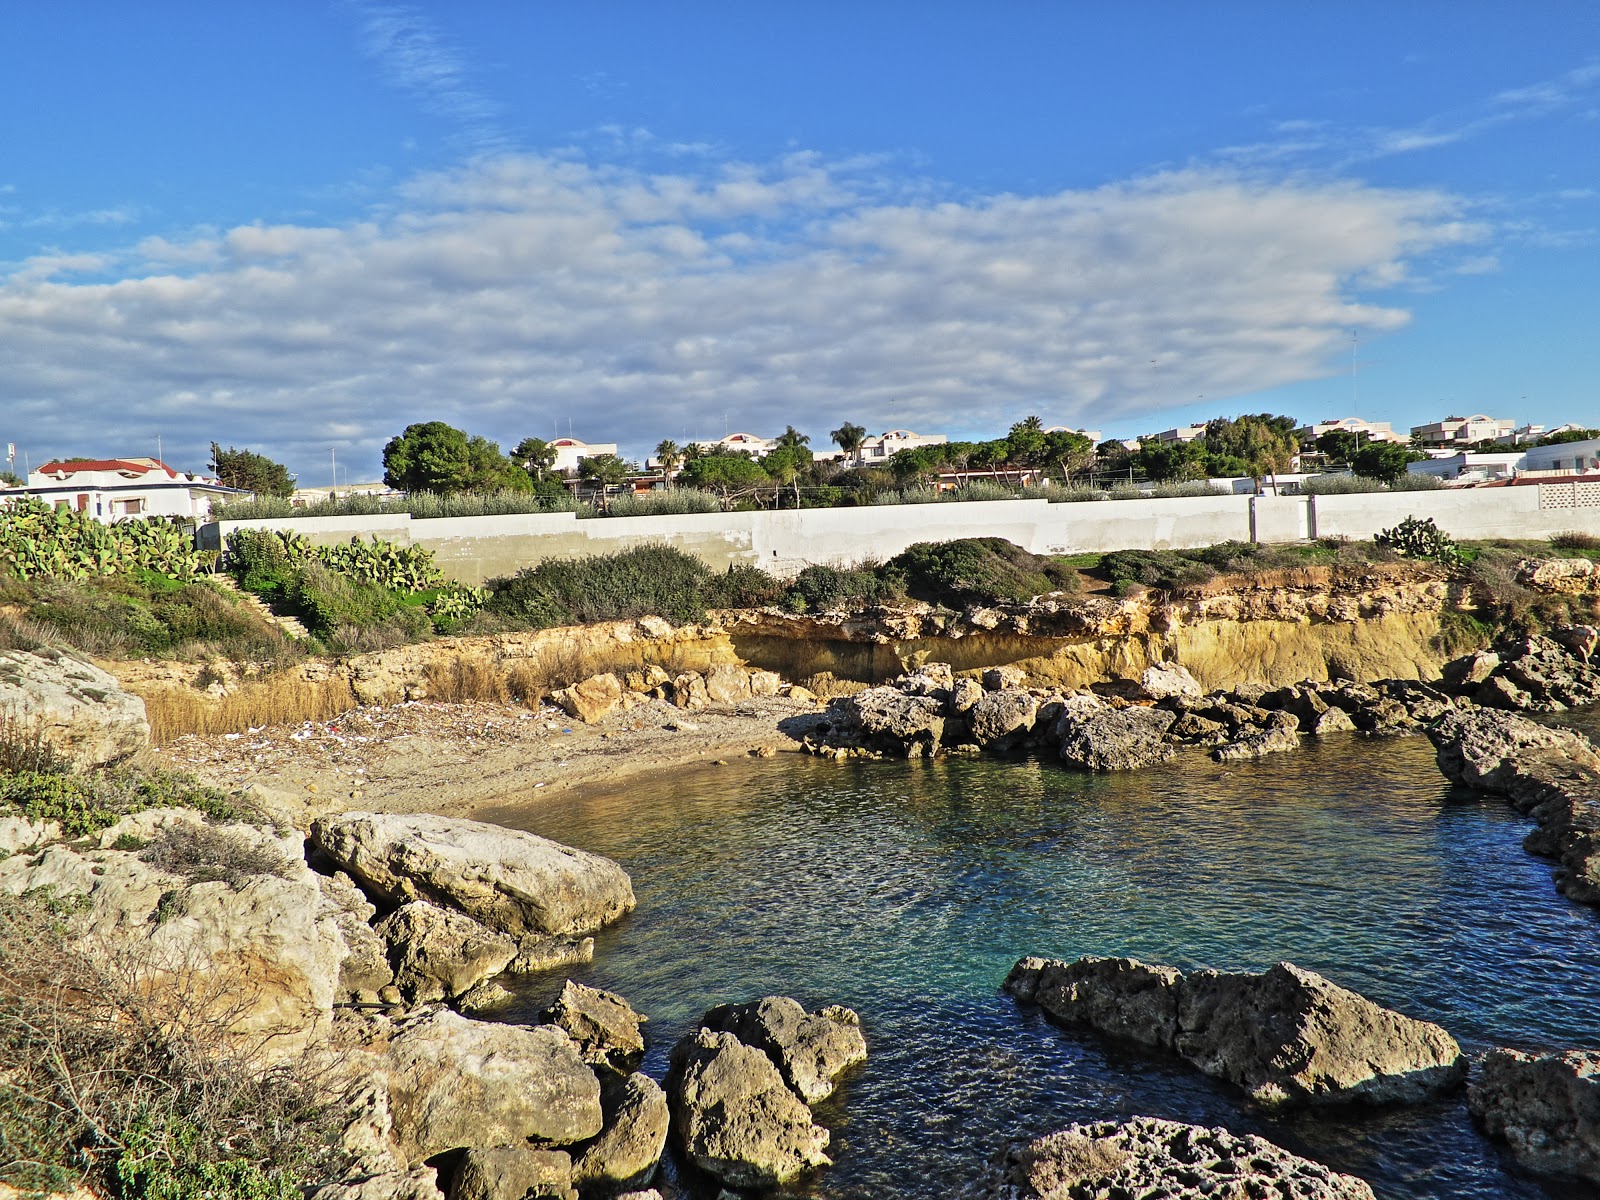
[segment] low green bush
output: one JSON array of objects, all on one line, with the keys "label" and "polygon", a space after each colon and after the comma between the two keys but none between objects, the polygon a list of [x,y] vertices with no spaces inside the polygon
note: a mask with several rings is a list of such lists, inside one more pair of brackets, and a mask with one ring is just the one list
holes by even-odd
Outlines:
[{"label": "low green bush", "polygon": [[583,558],[550,560],[507,577],[489,580],[485,611],[532,629],[658,615],[681,624],[704,620],[714,574],[699,558],[665,545],[645,545],[614,553]]},{"label": "low green bush", "polygon": [[905,578],[898,570],[881,566],[852,569],[844,569],[821,565],[805,567],[792,582],[783,597],[783,604],[795,612],[821,612],[860,609],[884,605],[905,598]]},{"label": "low green bush", "polygon": [[1112,583],[1115,594],[1126,596],[1134,585],[1169,590],[1200,584],[1215,578],[1218,570],[1210,564],[1177,551],[1149,550],[1126,550],[1105,554],[1100,569]]},{"label": "low green bush", "polygon": [[62,774],[60,764],[51,764],[55,769],[18,771],[0,774],[0,815],[17,815],[33,821],[57,821],[69,837],[93,836],[129,814],[153,808],[184,807],[195,809],[219,820],[236,820],[241,814],[221,791],[201,784],[189,776],[173,772],[141,770],[125,767],[85,774]]},{"label": "low green bush", "polygon": [[1076,571],[1060,561],[1033,554],[1002,538],[974,538],[912,545],[885,564],[885,570],[903,578],[906,594],[927,602],[952,607],[1009,602],[1023,603],[1046,593],[1078,590],[1079,580]]}]

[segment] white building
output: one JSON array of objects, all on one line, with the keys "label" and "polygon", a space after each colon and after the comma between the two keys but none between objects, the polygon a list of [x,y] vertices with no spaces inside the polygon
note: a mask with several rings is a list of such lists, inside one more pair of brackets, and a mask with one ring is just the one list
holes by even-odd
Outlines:
[{"label": "white building", "polygon": [[1406,443],[1408,439],[1393,430],[1389,422],[1370,421],[1354,416],[1325,420],[1297,429],[1296,434],[1303,441],[1313,441],[1327,433],[1335,431],[1344,431],[1364,437],[1368,442]]},{"label": "white building", "polygon": [[1484,441],[1491,441],[1510,436],[1516,428],[1515,421],[1495,418],[1482,414],[1475,414],[1467,417],[1449,416],[1441,421],[1411,427],[1410,432],[1413,437],[1419,437],[1425,446],[1465,446]]},{"label": "white building", "polygon": [[718,440],[704,440],[691,443],[704,453],[724,452],[729,453],[745,452],[757,459],[763,458],[778,447],[777,439],[764,438],[746,432],[731,433]]},{"label": "white building", "polygon": [[1451,455],[1431,455],[1428,459],[1408,464],[1407,471],[1411,474],[1434,476],[1446,482],[1464,486],[1469,484],[1511,479],[1520,473],[1525,455],[1520,451],[1501,453],[1471,453],[1464,451]]},{"label": "white building", "polygon": [[598,443],[592,444],[570,437],[562,437],[546,443],[557,453],[551,468],[557,472],[575,472],[583,459],[606,455],[618,455],[618,443]]},{"label": "white building", "polygon": [[[900,450],[948,444],[947,435],[921,435],[909,430],[895,429],[885,432],[874,438],[864,440],[859,450],[859,460],[863,466],[881,464]],[[832,453],[818,457],[835,457]]]},{"label": "white building", "polygon": [[118,520],[154,516],[206,520],[213,503],[250,495],[247,490],[225,487],[212,478],[177,471],[156,458],[138,457],[125,459],[50,462],[29,473],[25,487],[0,491],[0,499],[23,495],[36,497],[56,508],[81,512],[107,524]]},{"label": "white building", "polygon": [[1044,431],[1045,433],[1066,432],[1073,432],[1085,437],[1096,447],[1104,440],[1102,430],[1089,430],[1082,428],[1072,428],[1058,425],[1048,427]]},{"label": "white building", "polygon": [[1203,424],[1175,428],[1144,436],[1158,443],[1172,443],[1177,442],[1186,443],[1195,441],[1203,436],[1207,427]]},{"label": "white building", "polygon": [[1522,456],[1519,474],[1544,476],[1561,475],[1587,475],[1600,474],[1600,438],[1585,441],[1529,448]]}]

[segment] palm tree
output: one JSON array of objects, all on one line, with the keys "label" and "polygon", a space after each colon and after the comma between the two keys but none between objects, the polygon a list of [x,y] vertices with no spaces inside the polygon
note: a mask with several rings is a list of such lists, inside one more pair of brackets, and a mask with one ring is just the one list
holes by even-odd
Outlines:
[{"label": "palm tree", "polygon": [[855,465],[859,465],[859,451],[867,436],[866,428],[846,421],[841,427],[830,432],[830,439],[839,445],[840,449],[855,461]]},{"label": "palm tree", "polygon": [[673,471],[683,460],[683,454],[676,442],[670,439],[663,439],[655,449],[655,456],[662,466],[665,484],[670,488],[672,484]]},{"label": "palm tree", "polygon": [[777,448],[802,447],[808,445],[811,439],[809,435],[799,432],[793,425],[788,425],[783,433],[775,439]]}]

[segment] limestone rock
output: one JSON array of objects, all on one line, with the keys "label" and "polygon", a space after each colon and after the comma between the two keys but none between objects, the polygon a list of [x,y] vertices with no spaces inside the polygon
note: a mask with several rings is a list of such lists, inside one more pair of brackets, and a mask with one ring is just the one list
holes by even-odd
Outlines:
[{"label": "limestone rock", "polygon": [[1517,564],[1517,580],[1525,586],[1554,593],[1576,595],[1600,592],[1600,563],[1584,558],[1566,559],[1524,559]]},{"label": "limestone rock", "polygon": [[897,687],[887,686],[867,689],[835,702],[835,711],[842,713],[846,727],[858,735],[863,744],[875,749],[908,755],[915,749],[931,752],[940,746],[944,731],[944,702],[936,696],[905,693]]},{"label": "limestone rock", "polygon": [[1319,736],[1339,732],[1356,731],[1356,725],[1349,715],[1341,708],[1329,707],[1305,726],[1307,732]]},{"label": "limestone rock", "polygon": [[333,921],[345,944],[346,952],[340,968],[339,988],[343,997],[358,1002],[374,1002],[381,991],[395,982],[393,972],[388,960],[388,949],[383,938],[370,925],[377,911],[345,873],[339,872],[332,876],[319,876],[317,880],[321,894],[321,914]]},{"label": "limestone rock", "polygon": [[1531,754],[1544,755],[1554,754],[1577,765],[1600,769],[1600,756],[1582,735],[1566,730],[1547,727],[1517,715],[1477,708],[1449,712],[1427,731],[1436,748],[1439,769],[1453,781],[1485,790],[1504,792],[1515,775],[1517,759]]},{"label": "limestone rock", "polygon": [[603,1126],[599,1083],[566,1033],[552,1026],[526,1027],[477,1021],[440,1009],[407,1025],[389,1044],[385,1061],[395,1136],[402,1152],[413,1165],[453,1148],[493,1148],[535,1139],[548,1144],[571,1145],[597,1135]]},{"label": "limestone rock", "polygon": [[1180,696],[1198,697],[1203,694],[1203,689],[1186,668],[1176,663],[1166,663],[1146,668],[1140,678],[1140,688],[1145,697],[1158,701]]},{"label": "limestone rock", "polygon": [[1171,1050],[1177,1035],[1178,993],[1184,976],[1174,968],[1149,965],[1134,959],[1090,956],[1071,963],[1030,957],[1016,963],[1002,987],[1022,1001],[1038,1004],[1048,1015],[1064,1024],[1086,1026],[1104,1034],[1147,1047]]},{"label": "limestone rock", "polygon": [[1484,683],[1500,666],[1500,655],[1492,651],[1481,651],[1469,654],[1450,661],[1441,668],[1441,678],[1446,687],[1459,691],[1469,691]]},{"label": "limestone rock", "polygon": [[856,1012],[842,1006],[827,1006],[810,1015],[792,998],[771,995],[753,1003],[719,1006],[709,1011],[702,1020],[703,1028],[734,1034],[743,1044],[762,1050],[777,1065],[786,1082],[807,1104],[814,1104],[832,1094],[845,1070],[867,1059],[867,1049]]},{"label": "limestone rock", "polygon": [[1237,1083],[1261,1103],[1417,1102],[1444,1091],[1464,1079],[1465,1061],[1456,1042],[1441,1027],[1388,1010],[1309,971],[1281,962],[1260,975],[1197,971],[1185,976],[1180,991],[1175,1049],[1205,1073]]},{"label": "limestone rock", "polygon": [[673,705],[685,709],[698,709],[705,708],[709,701],[704,677],[694,672],[685,672],[674,677],[671,687]]},{"label": "limestone rock", "polygon": [[1085,709],[1081,707],[1067,709],[1057,721],[1055,733],[1060,739],[1060,757],[1070,765],[1102,772],[1135,769],[1168,760],[1176,751],[1172,745],[1164,741],[1164,736],[1176,719],[1176,713],[1163,709],[1142,707]]},{"label": "limestone rock", "polygon": [[973,705],[969,716],[973,738],[981,748],[1003,748],[1011,745],[1033,728],[1038,700],[1028,692],[1019,688],[1007,688],[986,693]]},{"label": "limestone rock", "polygon": [[1145,1117],[1135,1117],[1126,1121],[1071,1125],[1062,1130],[1007,1146],[992,1161],[985,1179],[964,1194],[970,1200],[1076,1200],[1093,1197],[1159,1197],[1163,1200],[1243,1200],[1247,1197],[1292,1197],[1296,1200],[1375,1200],[1368,1184],[1292,1154],[1255,1135],[1237,1136],[1222,1128],[1208,1128]]},{"label": "limestone rock", "polygon": [[49,647],[36,651],[0,650],[0,712],[78,771],[119,761],[150,745],[150,731],[143,700],[123,690],[114,677],[99,668]]},{"label": "limestone rock", "polygon": [[1274,725],[1261,732],[1215,747],[1211,753],[1213,759],[1220,762],[1254,760],[1271,754],[1292,751],[1299,748],[1300,734],[1292,728],[1282,725]]},{"label": "limestone rock", "polygon": [[370,1175],[351,1182],[326,1184],[311,1191],[309,1200],[446,1200],[437,1185],[436,1172],[430,1167],[420,1166],[412,1170]]},{"label": "limestone rock", "polygon": [[1022,687],[1027,679],[1026,670],[1013,664],[1006,664],[985,669],[981,674],[981,682],[984,690],[993,692]]},{"label": "limestone rock", "polygon": [[955,680],[952,687],[948,707],[949,715],[958,717],[969,712],[985,694],[985,690],[978,681],[964,677]]},{"label": "limestone rock", "polygon": [[1507,1049],[1491,1049],[1475,1072],[1467,1095],[1471,1113],[1490,1136],[1505,1142],[1516,1160],[1527,1169],[1543,1175],[1579,1178],[1600,1185],[1600,1050],[1580,1050],[1538,1055]]},{"label": "limestone rock", "polygon": [[494,931],[467,916],[420,900],[403,905],[377,923],[375,931],[388,946],[394,981],[409,1002],[420,1003],[458,997],[502,971],[517,955],[517,942],[509,936]]},{"label": "limestone rock", "polygon": [[608,1062],[619,1066],[636,1061],[644,1053],[645,1045],[640,1028],[646,1019],[632,1009],[626,1000],[613,993],[591,988],[568,979],[554,1003],[542,1015],[542,1020],[564,1030],[590,1061]]},{"label": "limestone rock", "polygon": [[654,1080],[638,1072],[621,1078],[612,1077],[602,1084],[602,1105],[605,1115],[605,1127],[600,1136],[586,1146],[573,1167],[573,1180],[577,1185],[611,1192],[643,1187],[654,1177],[669,1129],[669,1109],[665,1092]]},{"label": "limestone rock", "polygon": [[950,664],[934,662],[925,664],[897,679],[893,686],[908,695],[942,698],[946,698],[954,685],[954,675]]},{"label": "limestone rock", "polygon": [[749,686],[750,694],[754,697],[770,697],[779,695],[782,688],[782,679],[778,673],[764,670],[752,670],[749,674]]},{"label": "limestone rock", "polygon": [[551,699],[562,707],[570,716],[587,724],[598,724],[615,711],[621,702],[624,690],[621,681],[612,672],[596,675],[551,694]]},{"label": "limestone rock", "polygon": [[710,667],[705,674],[706,699],[711,703],[721,705],[732,705],[751,697],[751,678],[745,668],[729,664],[721,664]]},{"label": "limestone rock", "polygon": [[575,937],[549,937],[524,933],[518,939],[518,952],[516,958],[505,968],[508,974],[532,974],[574,964],[593,962],[595,945],[593,936]]},{"label": "limestone rock", "polygon": [[734,1188],[772,1187],[789,1181],[811,1168],[827,1163],[828,1130],[815,1123],[808,1107],[786,1086],[776,1066],[762,1051],[743,1045],[733,1034],[699,1030],[680,1040],[672,1049],[668,1091],[673,1127],[686,1154],[700,1168]]},{"label": "limestone rock", "polygon": [[451,1182],[448,1200],[520,1200],[538,1198],[562,1200],[574,1195],[571,1157],[566,1151],[539,1149],[523,1145],[466,1150]]},{"label": "limestone rock", "polygon": [[372,892],[402,903],[422,898],[461,911],[494,929],[516,935],[527,933],[566,935],[586,933],[609,923],[634,908],[634,897],[628,875],[613,861],[527,833],[483,823],[428,814],[378,814],[354,812],[320,818],[312,824],[310,840]]},{"label": "limestone rock", "polygon": [[20,816],[0,817],[0,855],[13,855],[24,850],[29,850],[61,838],[62,831],[58,821],[31,821]]}]

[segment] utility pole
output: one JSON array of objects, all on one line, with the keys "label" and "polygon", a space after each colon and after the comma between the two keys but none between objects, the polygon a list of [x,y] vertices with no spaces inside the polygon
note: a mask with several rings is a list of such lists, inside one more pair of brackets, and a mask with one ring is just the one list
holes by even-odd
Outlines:
[{"label": "utility pole", "polygon": [[1359,410],[1357,396],[1357,359],[1358,331],[1352,329],[1351,362],[1350,372],[1351,376],[1352,416],[1359,416]]},{"label": "utility pole", "polygon": [[332,491],[336,496],[337,483],[336,460],[336,451],[334,447],[330,447],[330,470],[332,481]]}]

